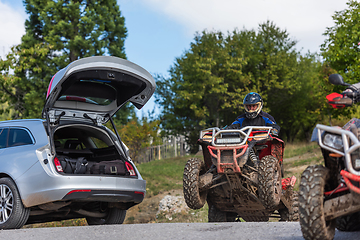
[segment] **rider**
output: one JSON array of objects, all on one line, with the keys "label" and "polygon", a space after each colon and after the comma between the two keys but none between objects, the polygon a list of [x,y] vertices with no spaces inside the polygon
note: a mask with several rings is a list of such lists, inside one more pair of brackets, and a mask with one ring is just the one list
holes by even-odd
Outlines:
[{"label": "rider", "polygon": [[224,129],[239,129],[246,126],[269,126],[273,127],[272,134],[278,135],[280,128],[276,123],[274,118],[268,113],[262,111],[263,104],[263,100],[259,94],[254,92],[249,92],[245,97],[243,102],[245,110],[245,113],[238,116],[236,120],[230,125]]}]

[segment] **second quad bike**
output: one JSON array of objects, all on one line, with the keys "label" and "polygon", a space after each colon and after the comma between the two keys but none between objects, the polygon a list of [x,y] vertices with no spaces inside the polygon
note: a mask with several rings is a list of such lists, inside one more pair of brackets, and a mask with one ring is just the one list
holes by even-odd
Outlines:
[{"label": "second quad bike", "polygon": [[204,162],[198,158],[193,158],[188,161],[184,169],[183,182],[184,197],[187,204],[191,209],[201,209],[207,201],[209,207],[208,218],[209,222],[232,222],[242,219],[246,221],[268,221],[270,216],[278,217],[284,221],[298,221],[297,194],[293,189],[296,180],[294,176],[283,180],[283,158],[284,142],[271,134],[272,127],[247,126],[241,129],[222,130],[218,128],[211,128],[201,131],[198,143],[202,148]]},{"label": "second quad bike", "polygon": [[[305,239],[315,239],[330,240],[334,238],[336,228],[341,231],[360,231],[360,144],[359,137],[360,119],[353,118],[342,128],[335,126],[316,125],[312,140],[318,142],[320,146],[324,160],[324,165],[320,165],[308,166],[306,170],[302,173],[300,185],[299,200],[299,210],[301,230]],[[335,108],[342,108],[346,106],[350,106],[358,101],[360,95],[356,87],[345,83],[341,75],[333,74],[329,78],[330,82],[337,85],[345,85],[354,90],[342,94],[332,93],[327,96],[328,102]]]}]

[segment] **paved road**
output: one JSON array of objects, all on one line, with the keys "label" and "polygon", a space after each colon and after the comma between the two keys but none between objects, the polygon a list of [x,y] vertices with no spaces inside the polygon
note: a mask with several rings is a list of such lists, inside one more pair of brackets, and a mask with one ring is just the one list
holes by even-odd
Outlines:
[{"label": "paved road", "polygon": [[[25,229],[13,230],[0,230],[0,238],[7,240],[17,239],[36,240],[89,239],[94,239],[98,240],[107,239],[117,239],[146,240],[150,239],[163,240],[178,240],[183,239],[189,240],[193,239],[200,240],[223,239],[250,240],[263,239],[276,240],[298,240],[303,239],[299,223],[274,222],[262,223],[240,222],[242,223],[170,223],[148,224],[129,224],[119,225],[97,226],[72,227],[52,228]],[[335,240],[360,239],[360,232],[347,233],[336,231]]]}]

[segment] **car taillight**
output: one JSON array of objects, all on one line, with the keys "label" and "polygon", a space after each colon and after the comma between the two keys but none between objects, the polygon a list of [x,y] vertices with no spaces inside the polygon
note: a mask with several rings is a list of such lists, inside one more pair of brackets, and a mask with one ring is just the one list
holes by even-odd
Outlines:
[{"label": "car taillight", "polygon": [[135,171],[133,167],[130,163],[126,162],[125,163],[126,167],[130,174],[130,176],[136,176]]},{"label": "car taillight", "polygon": [[63,169],[60,163],[60,162],[56,156],[54,159],[54,163],[56,168],[58,172],[63,172]]}]

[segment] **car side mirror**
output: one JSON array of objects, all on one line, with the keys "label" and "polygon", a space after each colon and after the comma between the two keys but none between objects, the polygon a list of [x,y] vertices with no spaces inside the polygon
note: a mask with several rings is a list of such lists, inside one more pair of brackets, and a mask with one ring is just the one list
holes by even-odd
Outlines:
[{"label": "car side mirror", "polygon": [[338,85],[349,86],[350,84],[344,82],[343,77],[339,74],[331,74],[329,77],[329,81],[331,84]]}]

